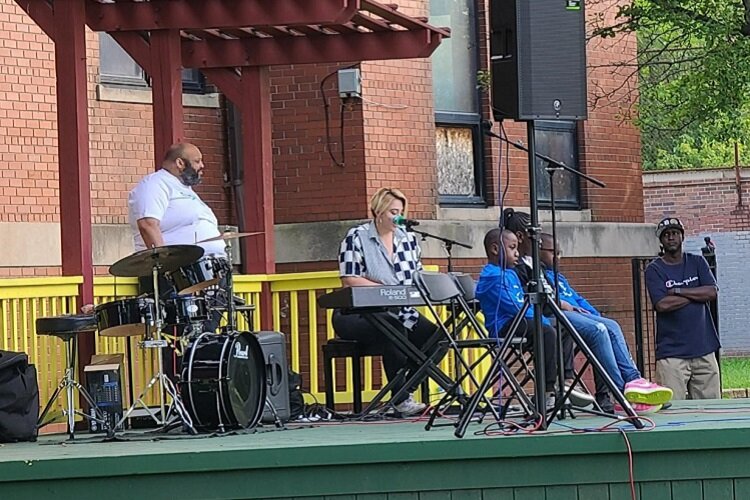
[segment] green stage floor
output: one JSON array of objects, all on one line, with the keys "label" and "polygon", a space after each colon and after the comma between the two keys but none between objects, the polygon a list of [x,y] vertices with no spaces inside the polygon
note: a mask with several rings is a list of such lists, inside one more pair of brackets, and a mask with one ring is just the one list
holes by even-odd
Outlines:
[{"label": "green stage floor", "polygon": [[[474,435],[487,425],[472,424],[463,440],[454,437],[451,426],[424,431],[424,422],[400,422],[294,425],[288,430],[262,430],[257,433],[215,437],[150,439],[145,435],[127,434],[133,439],[103,443],[84,435],[74,443],[67,443],[64,436],[42,436],[38,442],[0,445],[0,498],[176,498],[426,498],[571,499],[630,498],[629,461],[624,437],[613,425],[610,432],[579,432],[569,429],[595,429],[614,422],[607,418],[583,416],[553,423],[547,433],[493,437]],[[625,430],[633,451],[635,488],[640,499],[693,499],[750,498],[750,400],[727,400],[676,403],[671,409],[651,416],[657,427],[649,431],[636,431],[624,422],[615,425]]]}]

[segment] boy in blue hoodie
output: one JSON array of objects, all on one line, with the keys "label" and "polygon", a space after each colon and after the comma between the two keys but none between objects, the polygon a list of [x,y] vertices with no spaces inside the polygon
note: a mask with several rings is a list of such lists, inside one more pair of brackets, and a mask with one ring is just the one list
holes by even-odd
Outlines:
[{"label": "boy in blue hoodie", "polygon": [[[671,389],[663,387],[642,378],[631,357],[620,326],[616,321],[606,318],[571,286],[565,276],[558,272],[557,277],[558,291],[563,312],[590,348],[614,383],[623,391],[626,399],[634,404],[635,412],[644,413],[658,411],[664,403],[668,402],[672,396]],[[555,275],[553,270],[554,258],[553,240],[550,234],[544,232],[541,236],[540,258],[544,267],[545,277],[550,284],[555,284]]]},{"label": "boy in blue hoodie", "polygon": [[[485,326],[492,337],[502,338],[506,335],[514,317],[523,306],[524,298],[524,288],[514,269],[519,259],[517,236],[511,231],[494,228],[485,235],[484,244],[488,262],[482,270],[477,284],[476,295],[485,318]],[[545,387],[548,394],[554,392],[557,369],[556,343],[555,332],[547,319],[543,317],[543,336],[545,357]],[[517,337],[525,336],[529,342],[533,341],[533,316],[534,310],[532,305],[527,310],[516,334]],[[528,344],[532,349],[534,344]]]}]

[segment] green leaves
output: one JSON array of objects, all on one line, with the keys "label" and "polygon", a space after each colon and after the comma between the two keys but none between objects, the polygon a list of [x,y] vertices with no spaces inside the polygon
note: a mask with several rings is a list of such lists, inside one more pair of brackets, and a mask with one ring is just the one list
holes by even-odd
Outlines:
[{"label": "green leaves", "polygon": [[638,40],[638,81],[639,102],[635,115],[642,134],[644,169],[707,167],[734,164],[734,141],[745,149],[750,133],[750,42],[748,25],[750,0],[635,0],[629,4],[617,6],[617,19],[607,27],[600,22],[592,30],[593,36],[609,38],[621,33],[636,32]]}]

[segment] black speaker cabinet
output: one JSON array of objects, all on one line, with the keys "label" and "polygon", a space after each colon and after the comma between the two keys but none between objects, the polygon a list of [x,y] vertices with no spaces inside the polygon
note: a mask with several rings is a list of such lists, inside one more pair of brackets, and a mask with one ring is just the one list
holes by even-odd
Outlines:
[{"label": "black speaker cabinet", "polygon": [[267,399],[270,404],[265,406],[261,422],[268,423],[274,422],[276,416],[283,422],[287,422],[290,418],[290,399],[288,375],[288,368],[286,355],[284,334],[279,332],[260,331],[256,335],[264,354],[266,367]]},{"label": "black speaker cabinet", "polygon": [[554,119],[581,120],[587,118],[587,103],[584,0],[490,0],[491,33],[490,44],[491,91],[493,114],[496,120],[507,118],[522,120]]}]

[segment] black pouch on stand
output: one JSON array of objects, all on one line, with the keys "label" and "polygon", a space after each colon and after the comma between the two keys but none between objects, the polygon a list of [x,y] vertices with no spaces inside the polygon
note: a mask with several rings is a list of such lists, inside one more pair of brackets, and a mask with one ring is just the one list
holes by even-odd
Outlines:
[{"label": "black pouch on stand", "polygon": [[39,394],[35,366],[29,364],[27,354],[0,350],[0,442],[35,441],[37,436],[37,421],[39,413]]}]

